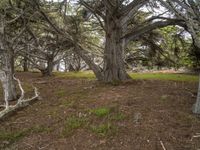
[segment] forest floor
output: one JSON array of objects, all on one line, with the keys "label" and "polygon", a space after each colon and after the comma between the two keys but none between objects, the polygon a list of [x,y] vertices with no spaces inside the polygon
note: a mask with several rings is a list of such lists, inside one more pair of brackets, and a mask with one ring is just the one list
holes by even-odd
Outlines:
[{"label": "forest floor", "polygon": [[28,96],[31,96],[32,90],[31,84],[34,84],[39,89],[42,99],[19,111],[0,122],[0,149],[7,150],[165,150],[196,150],[200,149],[200,119],[191,113],[192,106],[195,102],[198,83],[198,77],[189,76],[165,75],[165,77],[151,74],[149,79],[146,75],[139,74],[131,75],[137,78],[132,81],[118,85],[103,84],[96,81],[92,75],[88,75],[85,79],[83,75],[77,74],[77,77],[73,74],[56,73],[53,77],[44,78],[38,73],[18,73],[17,76],[22,81]]}]

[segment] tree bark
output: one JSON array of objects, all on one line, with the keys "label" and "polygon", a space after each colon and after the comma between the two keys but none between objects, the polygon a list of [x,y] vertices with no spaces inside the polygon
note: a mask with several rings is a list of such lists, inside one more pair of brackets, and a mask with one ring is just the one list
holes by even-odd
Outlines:
[{"label": "tree bark", "polygon": [[81,57],[94,73],[96,77],[99,81],[103,81],[103,76],[101,68],[93,62],[91,58],[89,56],[88,52],[84,50],[81,46],[75,44],[75,46],[74,50],[77,54],[78,55]]},{"label": "tree bark", "polygon": [[198,114],[200,114],[200,74],[199,76],[199,84],[197,98],[196,103],[194,105],[193,109],[193,113]]},{"label": "tree bark", "polygon": [[52,76],[52,75],[54,64],[52,59],[49,59],[47,63],[47,67],[45,69],[41,70],[41,72],[44,77],[51,76]]},{"label": "tree bark", "polygon": [[23,62],[23,70],[24,72],[28,72],[29,71],[28,68],[28,60],[25,56]]},{"label": "tree bark", "polygon": [[114,14],[112,13],[108,13],[107,12],[105,25],[106,29],[106,44],[105,46],[104,57],[103,80],[105,82],[122,81],[130,79],[130,78],[125,69],[124,61],[123,60],[123,56],[124,44],[122,40],[121,41],[122,33],[122,29],[120,21],[117,17],[118,16],[110,16]]},{"label": "tree bark", "polygon": [[9,49],[6,53],[4,58],[5,62],[3,69],[4,70],[6,75],[4,83],[5,86],[3,86],[7,88],[5,89],[4,90],[4,94],[8,96],[7,97],[8,101],[15,100],[16,100],[17,97],[15,83],[13,78],[14,70],[14,58],[12,54],[10,53],[12,53]]},{"label": "tree bark", "polygon": [[2,88],[6,87],[6,89],[4,89],[4,94],[8,95],[7,96],[7,101],[14,100],[17,98],[15,84],[13,77],[14,71],[14,52],[12,48],[11,48],[9,44],[6,40],[7,39],[5,31],[5,22],[4,17],[0,15],[0,48],[2,52],[3,60],[3,65],[2,69],[5,73],[5,78],[4,82],[5,86]]}]

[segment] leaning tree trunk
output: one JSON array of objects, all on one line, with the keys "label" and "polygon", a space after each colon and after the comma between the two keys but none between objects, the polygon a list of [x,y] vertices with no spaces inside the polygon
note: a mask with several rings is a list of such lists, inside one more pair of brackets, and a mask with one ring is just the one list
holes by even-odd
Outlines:
[{"label": "leaning tree trunk", "polygon": [[106,30],[106,42],[104,54],[104,66],[103,73],[104,77],[103,78],[104,82],[123,81],[129,79],[131,79],[130,78],[125,69],[125,67],[123,59],[123,43],[121,39],[120,39],[122,35],[122,29],[121,24],[119,19],[117,19],[117,16],[110,16],[109,12],[106,16],[106,20],[105,24]]},{"label": "leaning tree trunk", "polygon": [[79,44],[78,46],[76,42],[74,50],[77,54],[78,55],[81,57],[94,73],[96,77],[99,81],[102,81],[103,80],[102,69],[97,65],[93,62],[89,55],[87,51],[85,51]]}]

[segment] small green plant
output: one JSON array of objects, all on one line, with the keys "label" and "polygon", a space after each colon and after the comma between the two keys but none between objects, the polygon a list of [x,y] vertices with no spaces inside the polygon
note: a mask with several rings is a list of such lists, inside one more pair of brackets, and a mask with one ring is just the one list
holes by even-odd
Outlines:
[{"label": "small green plant", "polygon": [[56,90],[55,95],[58,96],[60,98],[65,96],[66,95],[66,91],[61,89],[57,91]]},{"label": "small green plant", "polygon": [[30,127],[30,131],[33,133],[44,133],[44,132],[48,133],[52,131],[53,129],[52,128],[39,125],[36,126],[31,128]]},{"label": "small green plant", "polygon": [[112,116],[111,115],[111,120],[118,121],[124,120],[126,116],[122,113],[118,112],[120,113],[117,113]]},{"label": "small green plant", "polygon": [[91,126],[91,131],[101,136],[105,136],[114,134],[115,132],[116,134],[116,130],[117,128],[115,126],[110,123],[105,123],[107,124],[102,124],[98,126]]},{"label": "small green plant", "polygon": [[166,99],[167,101],[168,95],[162,95],[161,98],[161,100],[165,101]]},{"label": "small green plant", "polygon": [[[158,80],[166,80],[179,81],[194,82],[198,82],[198,76],[194,75],[181,74],[165,73],[129,73],[132,79],[140,79],[153,80],[151,79]],[[55,72],[54,74],[59,77],[64,78],[82,78],[91,79],[95,79],[95,76],[93,72],[89,71],[84,71],[82,72],[73,72],[65,73]],[[119,84],[117,80],[110,84],[117,85]]]},{"label": "small green plant", "polygon": [[11,131],[13,132],[7,131],[0,131],[0,141],[8,141],[10,143],[14,142],[20,139],[21,138],[22,138],[28,134],[29,130],[30,129],[23,129],[25,130]]},{"label": "small green plant", "polygon": [[65,126],[63,132],[64,135],[67,135],[71,133],[75,130],[84,126],[87,122],[86,118],[81,117],[81,118],[73,116],[73,117],[68,118],[65,124]]},{"label": "small green plant", "polygon": [[84,71],[80,72],[70,72],[66,73],[56,72],[54,74],[59,77],[64,78],[78,78],[91,79],[91,80],[95,79],[95,76],[93,72],[89,71]]},{"label": "small green plant", "polygon": [[91,110],[92,113],[99,117],[103,117],[108,115],[110,113],[110,109],[108,108],[99,108]]},{"label": "small green plant", "polygon": [[75,100],[70,101],[68,100],[62,100],[62,105],[66,107],[75,107],[76,105],[76,104]]}]

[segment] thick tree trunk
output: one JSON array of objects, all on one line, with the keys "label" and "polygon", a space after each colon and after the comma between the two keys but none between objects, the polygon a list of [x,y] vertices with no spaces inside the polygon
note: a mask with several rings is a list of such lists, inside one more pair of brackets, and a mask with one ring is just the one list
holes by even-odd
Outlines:
[{"label": "thick tree trunk", "polygon": [[198,114],[200,114],[200,74],[199,77],[199,84],[197,98],[195,105],[194,103],[193,113]]},{"label": "thick tree trunk", "polygon": [[51,76],[53,71],[54,66],[53,59],[49,59],[47,63],[47,67],[45,69],[41,70],[41,72],[44,77]]},{"label": "thick tree trunk", "polygon": [[123,62],[123,57],[124,51],[123,53],[124,48],[124,44],[122,40],[121,39],[122,33],[122,29],[120,21],[114,16],[110,16],[109,14],[105,17],[107,17],[105,25],[106,27],[106,42],[104,54],[104,67],[103,71],[104,79],[103,77],[104,82],[122,81],[130,79],[130,78],[125,69],[124,60]]},{"label": "thick tree trunk", "polygon": [[15,100],[16,100],[17,97],[15,83],[13,78],[14,70],[14,56],[13,56],[11,51],[9,51],[11,50],[7,51],[4,58],[5,60],[5,62],[3,70],[5,71],[6,77],[4,82],[5,86],[3,87],[6,87],[6,91],[4,88],[4,94],[6,94],[8,99],[8,101]]},{"label": "thick tree trunk", "polygon": [[25,56],[23,62],[23,70],[24,72],[28,72],[28,60]]},{"label": "thick tree trunk", "polygon": [[56,66],[56,71],[59,71],[60,69],[60,61],[59,61]]},{"label": "thick tree trunk", "polygon": [[[194,103],[193,113],[198,114],[200,115],[200,73],[199,76],[199,84],[197,98],[195,105]],[[194,43],[197,48],[200,49],[200,38],[198,37],[193,36],[194,40],[195,39]],[[200,31],[199,32],[200,34]]]}]

